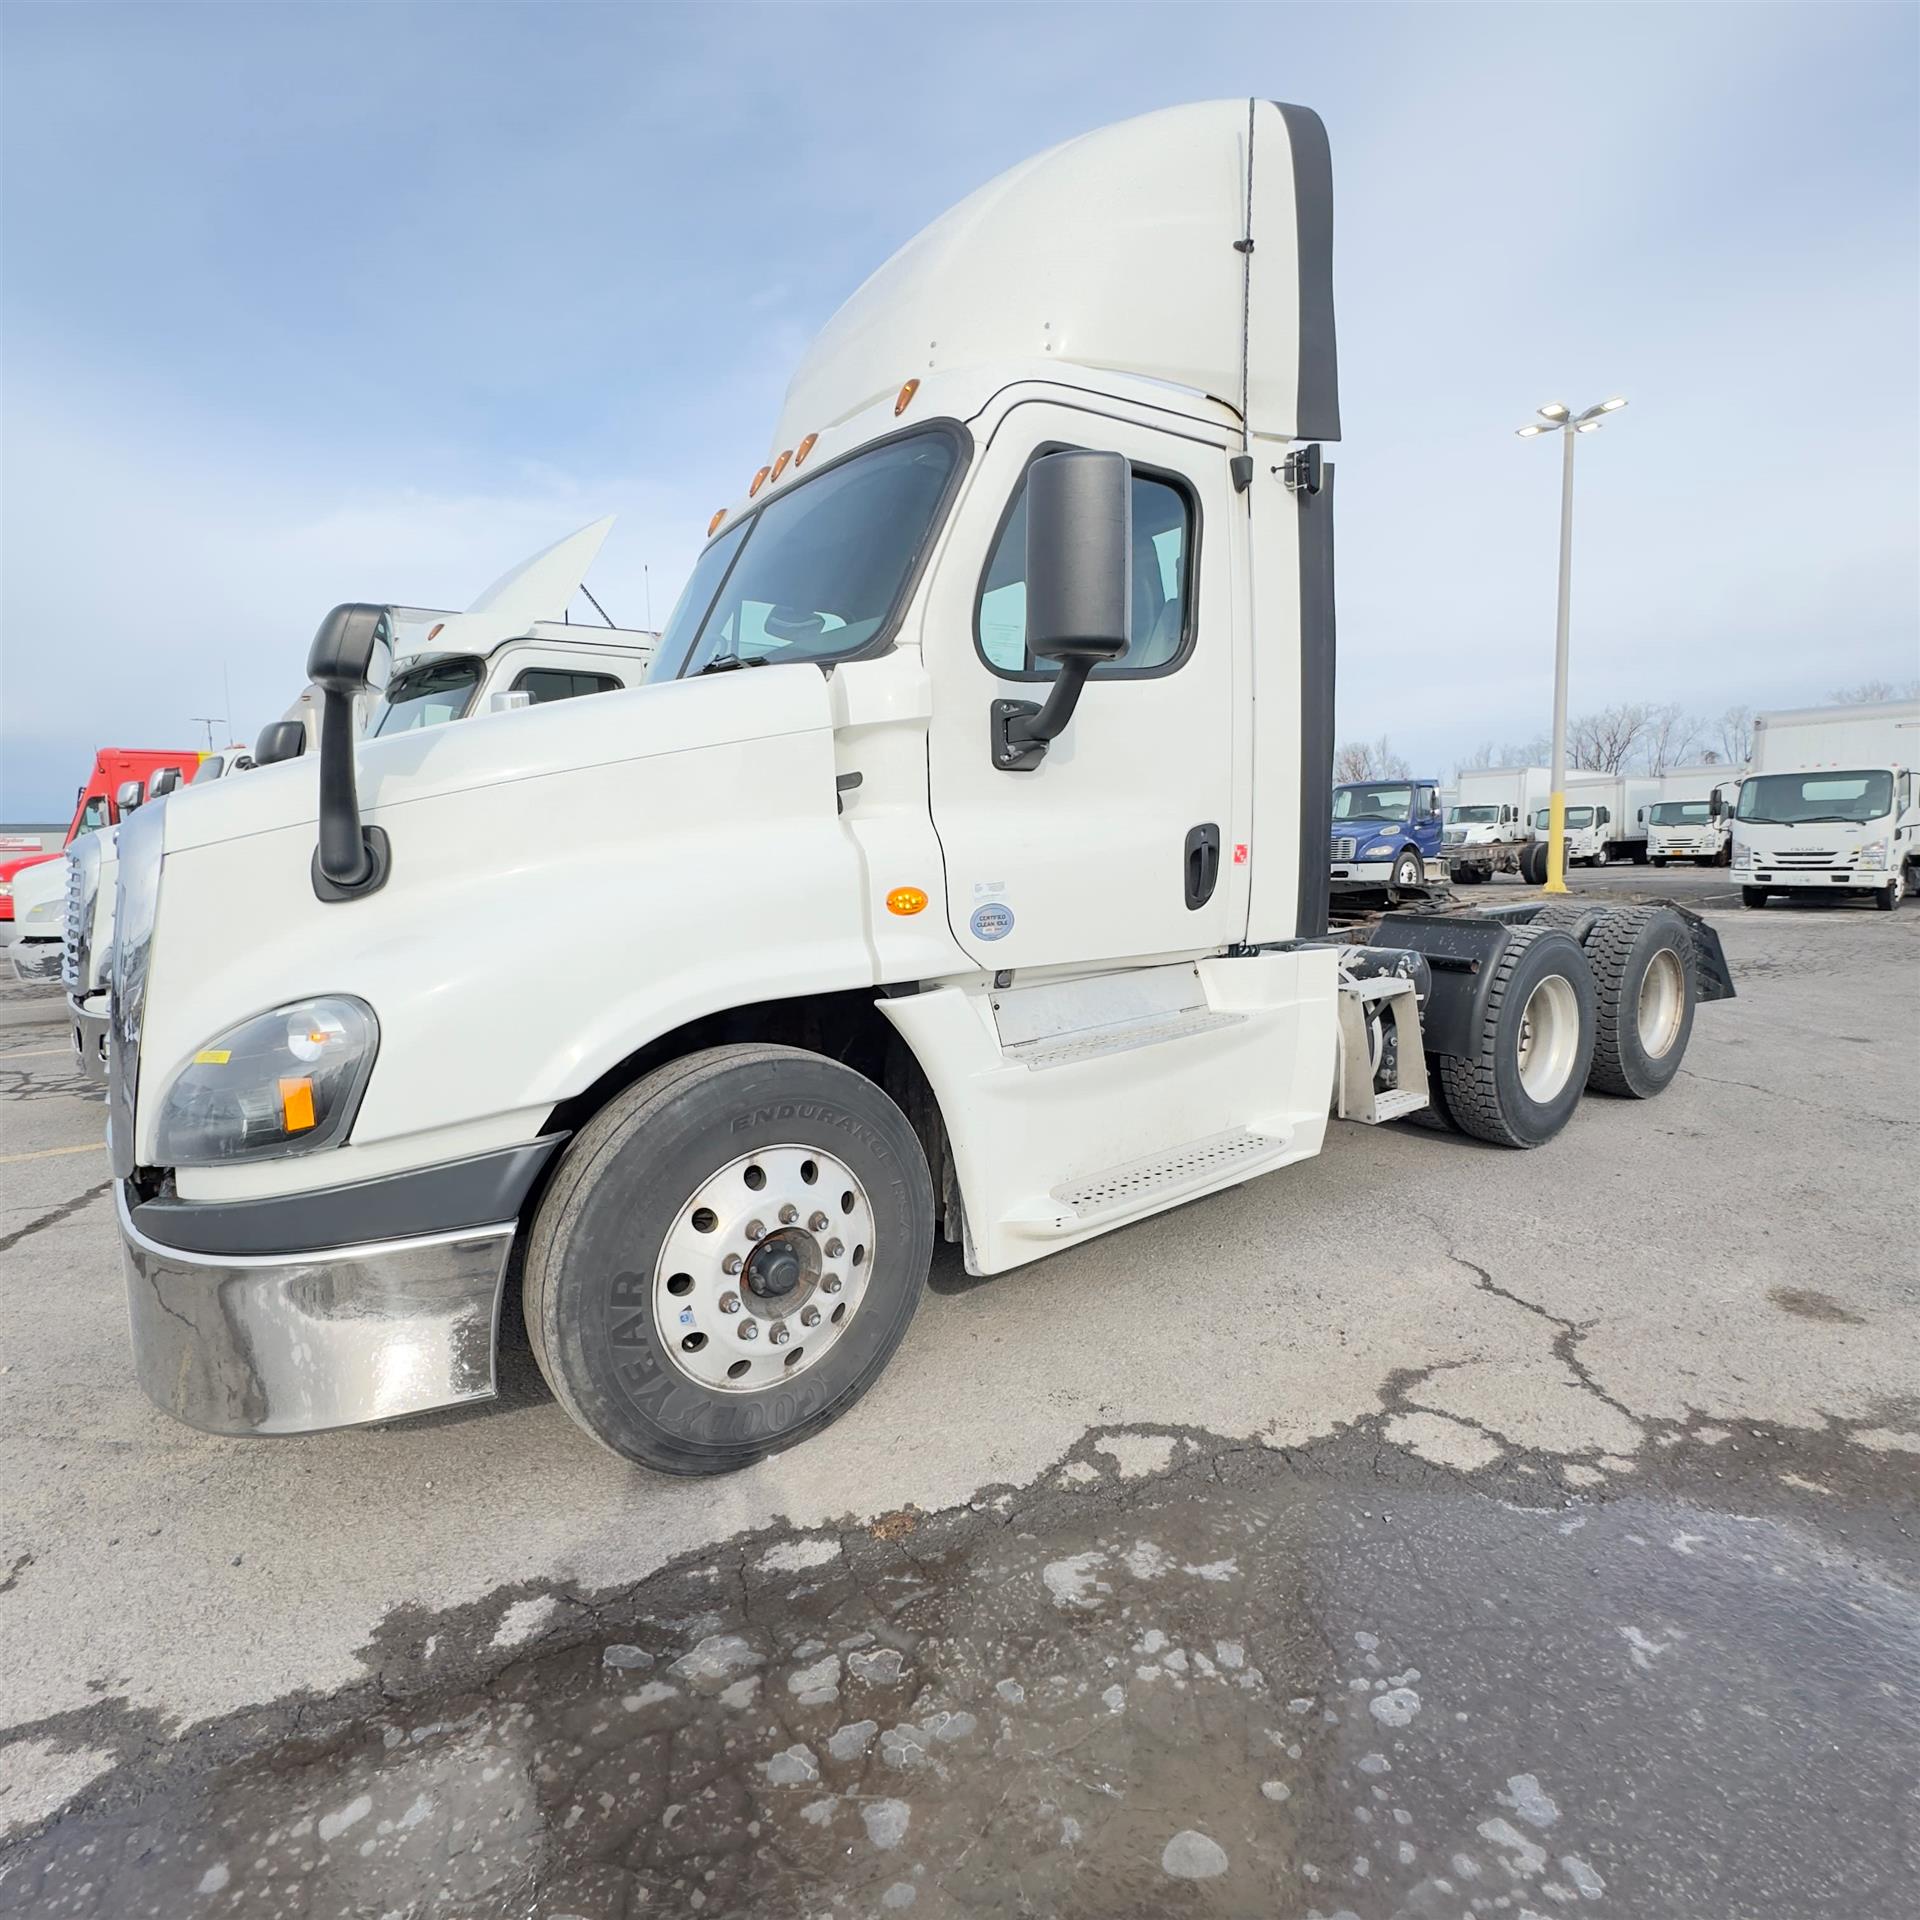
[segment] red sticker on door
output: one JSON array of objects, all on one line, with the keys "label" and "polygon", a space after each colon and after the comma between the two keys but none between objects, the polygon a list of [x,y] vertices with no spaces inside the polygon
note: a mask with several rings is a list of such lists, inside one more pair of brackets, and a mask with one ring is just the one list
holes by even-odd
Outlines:
[{"label": "red sticker on door", "polygon": [[1240,866],[1248,863],[1248,845],[1244,843],[1235,843],[1233,857],[1233,863]]}]

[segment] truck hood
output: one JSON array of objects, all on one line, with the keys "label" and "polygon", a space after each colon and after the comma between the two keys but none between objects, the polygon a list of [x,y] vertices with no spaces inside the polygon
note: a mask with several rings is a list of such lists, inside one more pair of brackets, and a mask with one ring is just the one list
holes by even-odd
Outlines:
[{"label": "truck hood", "polygon": [[[390,826],[411,803],[602,765],[823,729],[833,726],[827,678],[817,666],[795,664],[662,683],[478,717],[359,743],[356,749],[357,785],[363,817]],[[186,787],[168,797],[167,846],[172,853],[318,821],[318,758],[312,753],[204,787]]]},{"label": "truck hood", "polygon": [[24,870],[42,863],[61,858],[61,853],[57,852],[17,855],[0,863],[0,881],[11,881]]}]

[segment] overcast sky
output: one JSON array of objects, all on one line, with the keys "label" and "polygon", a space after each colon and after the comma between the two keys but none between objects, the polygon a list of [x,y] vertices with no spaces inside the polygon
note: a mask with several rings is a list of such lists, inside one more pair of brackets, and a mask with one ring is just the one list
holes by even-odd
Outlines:
[{"label": "overcast sky", "polygon": [[1920,673],[1920,11],[1911,6],[1141,6],[47,5],[5,5],[0,300],[0,819],[63,818],[95,745],[195,745],[210,713],[249,739],[294,696],[317,618],[342,598],[463,606],[511,562],[606,511],[620,517],[589,583],[622,624],[664,619],[713,511],[758,464],[803,342],[876,263],[953,200],[1020,157],[1094,125],[1185,99],[1260,94],[1315,106],[1333,140],[1344,441],[1338,452],[1341,731],[1387,734],[1425,770],[1545,727],[1550,696],[1558,447],[1512,436],[1540,401],[1630,396],[1627,413],[1581,443],[1572,705],[1669,698],[1703,711],[1814,702],[1844,683]]}]

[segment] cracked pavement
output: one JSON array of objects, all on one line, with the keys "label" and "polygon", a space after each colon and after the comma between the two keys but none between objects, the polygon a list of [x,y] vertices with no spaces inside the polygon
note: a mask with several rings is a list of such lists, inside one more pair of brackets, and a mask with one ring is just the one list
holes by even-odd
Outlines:
[{"label": "cracked pavement", "polygon": [[[970,1281],[949,1256],[890,1373],[850,1417],[808,1446],[720,1483],[666,1483],[626,1469],[575,1435],[516,1348],[494,1407],[360,1432],[253,1444],[195,1435],[150,1410],[132,1383],[97,1104],[72,1087],[47,998],[0,992],[0,1070],[27,1089],[0,1104],[0,1250],[9,1301],[0,1419],[12,1479],[0,1529],[0,1619],[6,1633],[0,1823],[26,1836],[0,1877],[0,1911],[53,1862],[132,1858],[128,1806],[170,1779],[181,1903],[220,1862],[194,1849],[224,1820],[285,1830],[356,1782],[395,1825],[422,1794],[442,1806],[483,1748],[524,1795],[482,1802],[501,1844],[458,1888],[475,1916],[571,1887],[581,1913],[712,1911],[945,1911],[972,1886],[1024,1889],[1002,1911],[1258,1911],[1252,1888],[1281,1889],[1298,1914],[1455,1912],[1476,1899],[1601,1901],[1559,1859],[1574,1856],[1613,1889],[1595,1913],[1872,1913],[1914,1832],[1889,1806],[1852,1856],[1809,1841],[1801,1880],[1717,1790],[1690,1817],[1723,1837],[1690,1853],[1661,1816],[1623,1814],[1631,1760],[1691,1758],[1702,1780],[1724,1779],[1725,1754],[1702,1756],[1689,1714],[1816,1722],[1899,1774],[1885,1713],[1913,1714],[1913,1518],[1920,1481],[1920,1292],[1906,1218],[1920,1060],[1920,911],[1717,914],[1742,997],[1701,1011],[1683,1077],[1653,1104],[1592,1100],[1552,1147],[1519,1156],[1406,1129],[1333,1128],[1322,1159],[992,1281]],[[672,1799],[597,1852],[554,1832],[578,1773],[539,1774],[547,1690],[594,1725],[605,1646],[628,1643],[667,1666],[698,1642],[655,1624],[718,1612],[751,1628],[770,1685],[890,1618],[872,1581],[840,1593],[831,1637],[747,1568],[745,1541],[809,1587],[811,1567],[944,1539],[949,1557],[903,1656],[923,1661],[919,1686],[827,1724],[793,1694],[775,1717],[684,1689],[649,1754],[706,1751],[733,1824],[708,1830],[690,1881],[651,1836]],[[1382,1659],[1442,1674],[1470,1722],[1513,1726],[1521,1695],[1553,1723],[1559,1791],[1528,1740],[1422,1748],[1443,1717],[1431,1705],[1382,1752],[1421,1853],[1332,1848],[1330,1823],[1365,1804],[1346,1731],[1266,1797],[1238,1757],[1286,1706],[1192,1668],[1192,1652],[1272,1635],[1251,1664],[1320,1701],[1361,1676],[1340,1637],[1383,1627],[1412,1636]],[[1189,1656],[1178,1712],[1141,1735],[1133,1644],[1154,1629]],[[1151,1591],[1183,1624],[1146,1620],[1121,1560],[1137,1538],[1196,1568],[1238,1553],[1259,1582],[1177,1573]],[[316,1903],[279,1909],[230,1862],[232,1911],[377,1912],[371,1881],[304,1880]],[[799,1744],[839,1805],[815,1833],[757,1768]],[[1107,1594],[1067,1644],[1043,1570],[1084,1556]],[[952,1820],[886,1785],[886,1733],[946,1773]],[[1065,1689],[1011,1722],[992,1648],[1014,1647]],[[866,1814],[903,1802],[921,1871],[889,1878]],[[381,1745],[392,1728],[433,1779],[387,1810]],[[1611,1693],[1619,1660],[1665,1689],[1641,1720]],[[824,1742],[865,1718],[877,1727],[856,1781]],[[1528,1825],[1508,1774],[1558,1798],[1566,1828]],[[1486,1883],[1422,1893],[1457,1841]],[[1885,1683],[1877,1705],[1831,1669],[1842,1642]],[[315,1743],[265,1779],[244,1760],[293,1736]],[[1109,1684],[1129,1689],[1125,1738],[1092,1713]],[[1039,1846],[1043,1802],[1088,1844]],[[706,1569],[731,1590],[700,1604],[670,1598]],[[1724,1654],[1680,1683],[1681,1649],[1706,1643]],[[964,1738],[926,1731],[934,1713],[972,1715]],[[1490,1605],[1507,1639],[1496,1656],[1474,1625]],[[465,1732],[412,1739],[416,1726],[474,1716]],[[1616,1745],[1581,1750],[1581,1712]],[[1763,1593],[1738,1568],[1787,1567]]]}]

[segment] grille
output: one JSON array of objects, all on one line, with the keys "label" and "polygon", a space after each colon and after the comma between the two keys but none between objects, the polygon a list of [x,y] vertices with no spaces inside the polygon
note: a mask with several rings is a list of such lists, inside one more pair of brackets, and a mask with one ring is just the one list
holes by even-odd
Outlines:
[{"label": "grille", "polygon": [[1796,849],[1779,852],[1759,863],[1774,868],[1805,868],[1852,867],[1856,862],[1857,854],[1850,851],[1844,857],[1836,850]]},{"label": "grille", "polygon": [[69,991],[77,992],[81,989],[85,957],[87,922],[90,912],[90,904],[81,860],[69,857],[67,864],[65,914],[63,933],[61,977]]},{"label": "grille", "polygon": [[1340,838],[1333,841],[1333,858],[1349,862],[1355,858],[1357,842],[1354,838]]}]

